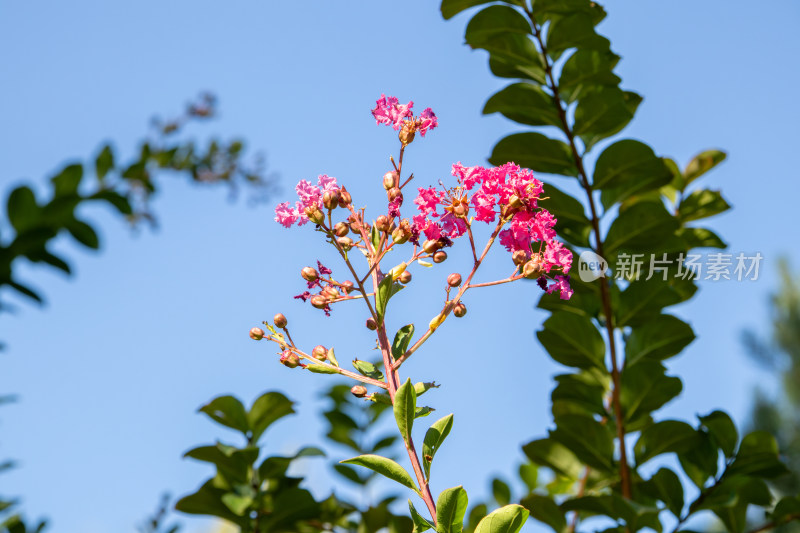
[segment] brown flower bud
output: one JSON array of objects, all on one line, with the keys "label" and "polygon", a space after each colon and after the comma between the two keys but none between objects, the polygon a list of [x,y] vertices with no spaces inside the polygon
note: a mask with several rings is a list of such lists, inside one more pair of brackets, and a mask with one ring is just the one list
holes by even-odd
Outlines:
[{"label": "brown flower bud", "polygon": [[454,306],[453,311],[454,316],[458,317],[459,318],[465,316],[467,312],[467,308],[466,307],[462,302],[459,302]]},{"label": "brown flower bud", "polygon": [[396,171],[391,171],[384,174],[383,179],[383,186],[387,191],[391,189],[396,186],[399,176]]},{"label": "brown flower bud", "polygon": [[320,361],[325,361],[327,358],[327,350],[323,345],[318,345],[312,349],[312,357]]},{"label": "brown flower bud", "polygon": [[351,249],[353,245],[353,240],[349,237],[340,237],[336,239],[338,243],[341,246],[344,251],[347,251]]},{"label": "brown flower bud", "polygon": [[519,208],[523,206],[523,203],[517,194],[513,194],[509,197],[508,204],[509,206],[513,208]]},{"label": "brown flower bud", "polygon": [[312,267],[308,266],[301,269],[301,276],[307,281],[312,282],[317,280],[319,276],[317,270]]},{"label": "brown flower bud", "polygon": [[468,213],[468,206],[466,206],[462,204],[457,204],[453,209],[453,213],[456,217],[461,218],[466,218],[466,217]]},{"label": "brown flower bud", "polygon": [[402,244],[408,241],[410,235],[406,234],[401,227],[397,227],[392,233],[392,239],[395,244]]},{"label": "brown flower bud", "polygon": [[390,218],[385,215],[379,215],[376,219],[374,224],[378,231],[385,232],[389,231],[391,224]]},{"label": "brown flower bud", "polygon": [[324,309],[327,305],[327,298],[322,295],[315,295],[309,300],[312,306],[318,309]]},{"label": "brown flower bud", "polygon": [[278,313],[273,317],[273,321],[276,327],[283,329],[287,326],[288,322],[286,318],[282,313]]},{"label": "brown flower bud", "polygon": [[345,208],[352,203],[352,198],[350,194],[343,186],[340,191],[339,198],[339,206]]},{"label": "brown flower bud", "polygon": [[350,228],[347,224],[343,222],[338,222],[340,223],[335,224],[333,230],[334,234],[338,237],[343,237],[348,235]]},{"label": "brown flower bud", "polygon": [[355,397],[362,398],[366,396],[367,394],[367,388],[361,385],[356,385],[351,388],[350,391]]},{"label": "brown flower bud", "polygon": [[541,261],[539,257],[535,256],[523,266],[523,276],[529,279],[533,279],[538,278],[541,274]]},{"label": "brown flower bud", "polygon": [[433,255],[433,259],[434,263],[440,263],[444,262],[447,258],[447,253],[442,250],[438,250],[440,251],[436,251]]},{"label": "brown flower bud", "polygon": [[290,353],[282,355],[280,359],[281,363],[290,368],[296,368],[300,363],[300,359],[295,353],[291,352]]},{"label": "brown flower bud", "polygon": [[432,240],[428,239],[423,244],[423,250],[427,253],[431,254],[440,248],[440,243],[436,240]]},{"label": "brown flower bud", "polygon": [[410,282],[412,278],[412,277],[411,273],[407,270],[405,270],[405,271],[401,273],[398,279],[402,284],[406,284]]},{"label": "brown flower bud", "polygon": [[528,261],[528,256],[524,250],[516,250],[512,255],[512,260],[515,265],[521,265]]},{"label": "brown flower bud", "polygon": [[387,198],[388,196],[389,201],[393,201],[399,197],[402,198],[403,194],[400,188],[398,187],[394,187],[390,189],[389,189],[387,193]]},{"label": "brown flower bud", "polygon": [[352,281],[348,280],[343,282],[342,281],[341,287],[343,291],[347,294],[348,294],[354,290],[354,284]]},{"label": "brown flower bud", "polygon": [[414,141],[416,128],[413,121],[409,120],[406,120],[403,125],[398,135],[399,139],[404,146],[409,144]]},{"label": "brown flower bud", "polygon": [[251,339],[256,340],[260,340],[264,337],[265,333],[263,329],[257,327],[253,327],[249,332],[249,335]]},{"label": "brown flower bud", "polygon": [[321,210],[320,210],[315,206],[310,206],[303,209],[308,219],[316,224],[322,224],[324,221],[324,215]]},{"label": "brown flower bud", "polygon": [[328,286],[324,288],[320,293],[328,299],[334,299],[339,297],[340,295],[339,291],[332,285],[328,285]]},{"label": "brown flower bud", "polygon": [[323,193],[322,198],[323,206],[328,209],[334,209],[338,207],[339,201],[340,196],[338,191],[334,190],[330,190]]},{"label": "brown flower bud", "polygon": [[373,331],[377,329],[377,324],[373,317],[371,317],[366,320],[366,327],[371,330]]},{"label": "brown flower bud", "polygon": [[451,287],[456,287],[460,286],[462,282],[462,278],[460,274],[456,273],[453,273],[448,276],[447,281],[448,285]]}]

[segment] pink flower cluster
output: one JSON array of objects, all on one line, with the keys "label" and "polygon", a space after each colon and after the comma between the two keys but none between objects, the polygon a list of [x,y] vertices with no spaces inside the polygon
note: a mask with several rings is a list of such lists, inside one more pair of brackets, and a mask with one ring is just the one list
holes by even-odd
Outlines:
[{"label": "pink flower cluster", "polygon": [[[473,215],[476,221],[492,223],[500,216],[512,215],[508,227],[499,233],[500,242],[510,252],[523,252],[526,259],[535,258],[547,280],[554,281],[552,285],[542,287],[550,293],[559,290],[563,299],[568,299],[572,293],[566,276],[572,265],[572,254],[556,237],[555,227],[556,219],[548,211],[537,206],[543,191],[543,184],[533,177],[533,173],[511,162],[495,168],[465,167],[457,162],[452,169],[452,174],[458,179],[459,187],[447,190],[438,190],[434,188],[419,188],[417,197],[414,201],[420,214],[413,217],[412,231],[417,235],[422,232],[428,239],[437,240],[442,238],[455,239],[466,232],[466,219]],[[552,272],[558,271],[565,275],[546,276]]]},{"label": "pink flower cluster", "polygon": [[438,119],[430,107],[423,110],[419,117],[414,118],[412,110],[413,106],[413,101],[409,101],[409,103],[401,106],[397,97],[387,97],[383,93],[380,99],[376,101],[376,107],[372,110],[372,114],[375,119],[377,124],[382,124],[391,125],[395,130],[399,130],[407,121],[424,137],[427,131],[431,130],[438,126]]},{"label": "pink flower cluster", "polygon": [[284,202],[278,205],[275,210],[275,221],[286,227],[290,227],[296,222],[301,226],[309,221],[304,209],[314,207],[318,209],[322,209],[322,196],[325,191],[339,191],[339,187],[335,178],[323,174],[318,177],[318,185],[313,185],[305,180],[301,180],[295,188],[299,199],[292,208],[290,202]]}]

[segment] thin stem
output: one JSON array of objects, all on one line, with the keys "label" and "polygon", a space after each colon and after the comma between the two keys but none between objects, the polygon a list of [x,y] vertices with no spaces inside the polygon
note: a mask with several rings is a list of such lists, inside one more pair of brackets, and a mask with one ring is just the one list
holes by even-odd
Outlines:
[{"label": "thin stem", "polygon": [[319,365],[340,374],[361,382],[376,386],[380,388],[387,389],[387,385],[384,382],[364,376],[318,360],[307,354],[293,347],[293,351],[303,359],[307,359],[314,364]]},{"label": "thin stem", "polygon": [[[587,466],[584,471],[583,475],[579,482],[579,486],[578,491],[576,496],[579,498],[583,496],[585,492],[586,487],[591,470],[591,468]],[[578,523],[579,519],[579,514],[576,510],[573,514],[571,521],[567,530],[568,533],[574,533]]]},{"label": "thin stem", "polygon": [[495,281],[476,284],[469,284],[468,289],[475,288],[492,286],[511,282],[516,281],[523,278],[523,275],[517,275],[519,276],[514,276],[504,279]]},{"label": "thin stem", "polygon": [[471,249],[475,263],[479,262],[478,261],[475,245],[472,231],[471,230],[471,224],[467,222],[466,228],[467,226],[467,231],[471,247]]},{"label": "thin stem", "polygon": [[[579,176],[579,180],[588,200],[591,214],[591,222],[596,244],[596,252],[604,258],[603,242],[599,225],[599,218],[587,173],[584,166],[582,157],[577,148],[575,141],[575,136],[568,122],[565,109],[560,98],[558,87],[553,74],[552,65],[547,54],[547,49],[541,34],[541,29],[537,23],[531,11],[526,7],[525,9],[534,30],[534,35],[540,48],[544,63],[549,88],[553,94],[553,100],[562,124],[562,128],[568,139],[570,148]],[[625,442],[625,433],[620,395],[621,386],[619,366],[617,360],[616,347],[610,293],[606,279],[602,278],[600,283],[601,291],[601,297],[607,333],[611,364],[612,390],[612,401],[619,445],[619,454],[621,489],[622,495],[629,500],[632,495],[631,490],[630,473]]]}]

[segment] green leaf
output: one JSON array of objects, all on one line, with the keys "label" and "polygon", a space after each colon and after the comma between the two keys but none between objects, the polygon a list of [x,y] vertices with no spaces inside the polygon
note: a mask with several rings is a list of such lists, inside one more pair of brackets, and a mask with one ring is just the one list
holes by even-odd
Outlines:
[{"label": "green leaf", "polygon": [[535,126],[544,126],[548,125],[561,127],[562,123],[551,96],[547,94],[537,85],[529,83],[516,83],[506,87],[493,95],[484,106],[483,114],[500,113],[507,118],[518,123]]},{"label": "green leaf", "polygon": [[276,421],[285,416],[295,413],[292,402],[280,392],[267,392],[256,399],[246,416],[248,425],[252,432],[251,440],[256,443],[266,429]]},{"label": "green leaf", "polygon": [[728,471],[728,475],[746,475],[767,478],[772,478],[782,475],[788,471],[785,466],[779,459],[779,452],[777,443],[774,437],[765,431],[755,431],[750,433],[743,438],[735,459]]},{"label": "green leaf", "polygon": [[623,250],[634,252],[640,252],[663,251],[663,245],[674,233],[678,226],[677,220],[667,212],[662,202],[640,202],[621,212],[613,222],[606,236],[604,249],[607,258],[613,258],[616,252]]},{"label": "green leaf", "polygon": [[417,382],[414,386],[415,391],[417,398],[432,388],[437,388],[440,386],[434,382]]},{"label": "green leaf", "polygon": [[335,366],[339,368],[339,364],[335,356],[335,351],[333,347],[332,347],[328,349],[327,353],[327,357],[330,363]]},{"label": "green leaf", "polygon": [[599,141],[621,131],[630,121],[633,117],[633,113],[630,108],[628,94],[615,87],[603,87],[587,94],[579,101],[575,110],[573,133],[583,140],[587,152]]},{"label": "green leaf", "polygon": [[194,493],[181,498],[175,505],[176,510],[184,513],[201,515],[216,516],[224,519],[243,527],[249,518],[240,517],[235,514],[222,502],[222,498],[226,491],[214,486],[214,478],[209,480]]},{"label": "green leaf", "polygon": [[597,87],[616,87],[622,81],[612,71],[619,59],[617,55],[609,51],[588,50],[582,49],[575,52],[564,64],[560,75],[558,87],[560,96],[567,102],[571,103]]},{"label": "green leaf", "polygon": [[498,505],[502,507],[509,504],[511,501],[511,490],[507,483],[498,478],[494,478],[491,483],[493,496]]},{"label": "green leaf", "polygon": [[424,438],[422,451],[423,463],[423,468],[426,479],[430,479],[430,470],[433,459],[446,438],[449,434],[452,428],[453,422],[453,414],[450,414],[436,421],[428,430]]},{"label": "green leaf", "polygon": [[393,407],[395,419],[400,433],[407,445],[411,439],[412,429],[416,411],[416,393],[414,387],[409,377],[405,383],[398,388],[395,394]]},{"label": "green leaf", "polygon": [[230,485],[248,483],[248,470],[258,458],[259,449],[255,447],[249,447],[241,449],[219,443],[215,445],[197,447],[185,453],[184,457],[214,464],[217,468],[219,477],[221,475]]},{"label": "green leaf", "polygon": [[129,200],[127,197],[115,191],[109,190],[101,190],[88,197],[88,199],[105,201],[116,209],[121,214],[126,216],[133,214],[133,209]]},{"label": "green leaf", "polygon": [[426,406],[416,407],[414,419],[427,416],[432,412],[436,410],[435,409],[428,406]]},{"label": "green leaf", "polygon": [[233,513],[239,516],[243,516],[247,510],[253,503],[253,499],[250,497],[238,495],[234,493],[227,493],[222,496],[221,500]]},{"label": "green leaf", "polygon": [[420,533],[425,531],[429,529],[435,529],[435,525],[421,515],[419,513],[414,506],[410,498],[408,501],[409,509],[414,526],[412,533]]},{"label": "green leaf", "polygon": [[494,511],[481,520],[475,530],[475,533],[516,533],[521,530],[529,515],[529,511],[520,505],[515,504],[507,505]]},{"label": "green leaf", "polygon": [[592,229],[591,223],[586,216],[584,206],[576,199],[570,195],[564,193],[550,183],[545,183],[543,197],[539,202],[539,205],[554,215],[558,221],[556,227],[559,235],[572,244],[583,247],[589,247],[589,239]]},{"label": "green leaf", "polygon": [[718,467],[719,455],[717,448],[713,443],[708,433],[701,429],[695,432],[694,442],[689,443],[686,450],[678,451],[677,453],[681,466],[688,477],[696,486],[702,490],[708,480],[716,475]]},{"label": "green leaf", "polygon": [[10,194],[7,201],[7,216],[9,221],[18,234],[23,232],[33,226],[38,219],[39,211],[34,193],[29,187],[22,186],[13,190]]},{"label": "green leaf", "polygon": [[251,429],[248,421],[248,417],[244,407],[239,400],[232,396],[227,395],[218,397],[199,409],[200,412],[204,413],[217,422],[223,425],[239,431],[244,434],[248,433]]},{"label": "green leaf", "polygon": [[695,336],[691,327],[680,319],[671,315],[661,315],[642,326],[634,328],[625,346],[626,365],[631,366],[644,359],[664,360],[678,354],[689,344],[694,340]]},{"label": "green leaf", "polygon": [[501,165],[511,161],[523,167],[539,172],[572,176],[578,175],[572,153],[568,145],[561,141],[555,140],[534,132],[512,134],[502,139],[496,144],[489,160],[493,165]]},{"label": "green leaf", "polygon": [[663,308],[681,302],[681,297],[669,283],[658,277],[654,277],[649,280],[641,279],[630,282],[628,287],[620,293],[619,301],[615,306],[615,326],[621,328],[625,326],[639,326],[647,323],[660,315]]},{"label": "green leaf", "polygon": [[707,150],[695,156],[689,163],[683,172],[684,178],[684,187],[713,168],[726,159],[727,155],[725,152],[718,150]]},{"label": "green leaf", "polygon": [[391,350],[392,352],[392,356],[396,359],[402,356],[406,352],[414,334],[414,324],[409,324],[400,328],[396,334],[393,341]]},{"label": "green leaf", "polygon": [[366,454],[340,462],[346,464],[352,464],[366,467],[419,493],[419,491],[409,473],[401,466],[393,460],[378,455],[370,454]]},{"label": "green leaf", "polygon": [[74,219],[66,225],[66,228],[74,239],[86,247],[93,249],[99,249],[99,239],[94,229],[88,224],[76,219]]},{"label": "green leaf", "polygon": [[102,181],[107,174],[114,166],[114,157],[110,145],[105,145],[95,160],[95,170],[97,178]]},{"label": "green leaf", "polygon": [[444,19],[449,19],[461,12],[471,7],[492,2],[493,0],[442,0],[441,5],[441,12]]},{"label": "green leaf", "polygon": [[483,48],[484,43],[499,34],[510,34],[515,33],[525,35],[531,34],[531,26],[525,17],[517,10],[508,6],[500,5],[493,5],[482,10],[472,17],[467,26],[465,33],[465,42],[473,48]]},{"label": "green leaf", "polygon": [[604,371],[605,345],[603,338],[587,317],[566,312],[555,312],[543,323],[543,330],[537,332],[537,337],[552,358],[561,364],[585,369],[595,367]]},{"label": "green leaf", "polygon": [[585,371],[577,373],[559,375],[555,377],[557,384],[551,395],[553,413],[555,418],[566,413],[607,415],[604,404],[604,397],[608,389],[609,383],[608,376],[603,373],[598,376],[599,372]]},{"label": "green leaf", "polygon": [[489,67],[493,75],[501,78],[524,79],[534,81],[541,84],[545,84],[547,79],[543,62],[541,56],[534,43],[528,37],[518,34],[501,34],[493,37],[481,47],[490,52]]},{"label": "green leaf", "polygon": [[534,493],[532,493],[522,499],[521,504],[529,510],[532,517],[537,520],[551,527],[557,533],[561,533],[566,529],[567,525],[565,514],[555,502],[549,497]]},{"label": "green leaf", "polygon": [[376,227],[373,226],[370,230],[370,240],[374,249],[377,251],[380,245],[381,234]]},{"label": "green leaf", "polygon": [[334,368],[329,367],[331,366],[315,363],[311,363],[305,368],[309,371],[314,373],[325,374],[337,374],[341,373]]},{"label": "green leaf", "polygon": [[779,524],[784,522],[796,515],[800,515],[800,499],[791,496],[787,496],[780,499],[776,505],[772,513],[772,519]]},{"label": "green leaf", "polygon": [[54,186],[54,197],[77,194],[80,183],[83,177],[83,166],[79,164],[73,164],[64,168],[58,175],[54,176],[51,180]]},{"label": "green leaf", "polygon": [[559,442],[573,452],[577,458],[587,465],[604,472],[612,471],[614,467],[613,455],[614,451],[613,441],[614,437],[609,426],[600,423],[592,417],[578,414],[565,414],[556,419],[556,429],[550,432],[551,438]]},{"label": "green leaf", "polygon": [[383,380],[384,378],[383,373],[377,369],[375,365],[366,361],[355,359],[352,364],[357,371],[363,375],[370,378],[378,380]]},{"label": "green leaf", "polygon": [[687,222],[704,218],[710,217],[730,209],[730,205],[723,199],[719,191],[715,191],[704,189],[692,193],[687,197],[682,200],[678,208],[678,215],[683,222]]},{"label": "green leaf", "polygon": [[684,491],[679,477],[673,471],[666,468],[661,468],[648,480],[639,485],[640,489],[647,495],[662,501],[673,515],[680,518],[684,502]]},{"label": "green leaf", "polygon": [[438,497],[436,506],[437,512],[437,525],[436,529],[437,533],[460,533],[463,529],[463,521],[466,511],[468,503],[468,497],[466,492],[461,485],[443,491]]},{"label": "green leaf", "polygon": [[547,48],[548,54],[557,59],[563,51],[573,47],[585,50],[596,50],[604,52],[609,50],[610,44],[608,40],[596,33],[592,16],[585,12],[576,12],[563,17],[559,17],[551,22],[547,37]]},{"label": "green leaf", "polygon": [[387,304],[392,295],[392,290],[393,280],[391,275],[386,275],[380,282],[375,297],[376,312],[379,325],[383,323],[383,319],[385,314]]},{"label": "green leaf", "polygon": [[650,414],[678,396],[682,390],[682,381],[676,377],[669,377],[665,375],[666,369],[658,361],[640,361],[637,365],[626,366],[623,370],[621,377],[621,402],[623,409],[625,423],[629,431],[635,431],[640,428],[642,422],[649,420]]},{"label": "green leaf", "polygon": [[696,431],[687,423],[675,420],[666,420],[654,424],[643,430],[634,447],[634,455],[638,466],[659,455],[672,452],[681,453],[691,448],[696,442]]},{"label": "green leaf", "polygon": [[725,249],[727,245],[717,234],[710,230],[705,228],[691,227],[682,227],[677,233],[681,239],[683,239],[689,249],[698,248],[714,248]]},{"label": "green leaf", "polygon": [[738,441],[738,432],[734,423],[728,414],[722,411],[716,410],[704,416],[698,416],[701,423],[706,429],[714,442],[722,450],[726,457],[733,457]]},{"label": "green leaf", "polygon": [[607,208],[616,203],[636,194],[657,189],[669,183],[672,179],[672,174],[664,161],[653,152],[652,148],[641,142],[629,139],[625,139],[608,146],[600,155],[595,165],[593,177],[593,188],[603,190],[603,205]]},{"label": "green leaf", "polygon": [[579,460],[571,450],[553,439],[546,438],[532,441],[523,446],[523,451],[530,460],[535,464],[549,468],[557,474],[576,481],[580,476],[583,468]]}]

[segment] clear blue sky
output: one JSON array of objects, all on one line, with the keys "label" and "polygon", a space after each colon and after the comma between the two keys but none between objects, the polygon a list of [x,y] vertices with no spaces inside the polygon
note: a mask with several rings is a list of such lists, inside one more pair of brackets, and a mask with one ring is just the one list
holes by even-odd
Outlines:
[{"label": "clear blue sky", "polygon": [[[20,469],[0,477],[0,493],[20,495],[29,516],[49,515],[54,533],[128,531],[155,506],[162,490],[179,496],[193,490],[210,472],[204,465],[179,459],[189,447],[231,437],[194,411],[215,395],[233,393],[249,402],[264,390],[280,389],[299,402],[299,415],[280,423],[267,437],[271,452],[288,452],[319,439],[323,429],[317,392],[327,378],[280,367],[271,348],[248,340],[246,330],[281,310],[289,316],[296,337],[309,345],[335,343],[339,357],[366,357],[369,340],[360,308],[337,309],[328,321],[290,298],[302,289],[298,269],[321,256],[314,232],[283,229],[272,221],[272,206],[292,194],[293,183],[325,173],[338,177],[365,204],[382,195],[378,182],[396,145],[391,130],[376,127],[368,112],[382,91],[435,109],[441,127],[409,150],[407,164],[423,185],[447,176],[451,163],[482,164],[496,141],[518,128],[501,117],[479,114],[485,99],[506,83],[490,76],[484,55],[462,45],[466,16],[443,22],[436,1],[378,2],[138,2],[134,4],[82,0],[0,3],[0,185],[3,191],[20,182],[41,183],[68,160],[91,156],[105,139],[129,155],[153,114],[169,115],[203,89],[220,97],[221,117],[197,134],[244,135],[251,147],[264,152],[283,189],[269,205],[250,207],[244,198],[228,202],[224,191],[199,190],[166,176],[155,204],[161,228],[133,233],[104,209],[87,210],[84,215],[102,227],[102,253],[84,253],[65,240],[58,247],[73,258],[75,276],[69,279],[45,269],[24,268],[25,275],[48,296],[44,309],[23,305],[17,316],[3,315],[0,336],[10,348],[0,356],[0,393],[19,393],[21,401],[0,411],[0,457],[19,459]],[[747,360],[739,342],[741,328],[767,329],[767,294],[776,287],[775,259],[786,253],[798,268],[796,207],[800,189],[794,165],[799,117],[797,104],[800,3],[777,0],[757,9],[745,1],[606,2],[610,17],[600,26],[623,59],[618,68],[625,86],[646,97],[627,134],[684,163],[699,150],[720,146],[731,155],[705,182],[722,190],[735,209],[711,223],[735,252],[761,252],[765,259],[758,282],[704,282],[696,298],[678,311],[692,322],[699,339],[669,367],[684,378],[685,392],[663,414],[684,417],[722,407],[744,420],[753,386],[770,384]],[[545,315],[531,310],[539,291],[530,285],[500,287],[470,296],[468,318],[452,321],[404,369],[403,374],[444,384],[428,397],[441,414],[456,412],[454,431],[437,459],[433,490],[463,483],[474,500],[485,495],[490,474],[510,474],[521,457],[520,446],[548,427],[551,377],[557,370],[532,337]],[[455,256],[434,272],[420,272],[415,286],[393,310],[396,323],[429,321],[434,307],[413,304],[455,267]],[[332,480],[325,462],[317,460],[302,467],[317,495],[326,493]],[[208,522],[186,519],[187,532],[203,531]],[[500,253],[487,270],[508,266]]]}]

